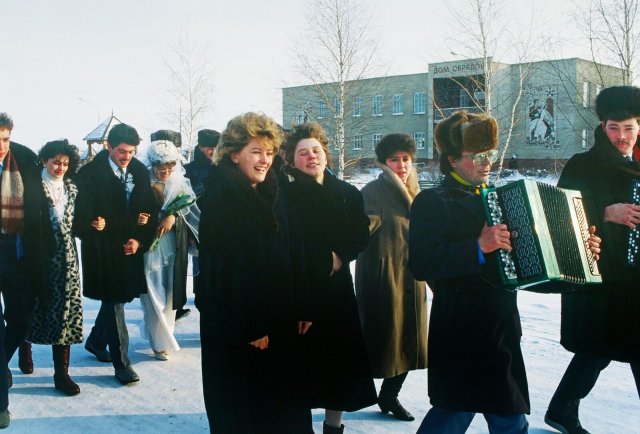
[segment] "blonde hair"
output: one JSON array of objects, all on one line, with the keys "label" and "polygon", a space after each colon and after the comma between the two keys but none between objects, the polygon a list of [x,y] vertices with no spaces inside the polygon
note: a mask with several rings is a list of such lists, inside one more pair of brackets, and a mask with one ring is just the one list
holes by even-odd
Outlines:
[{"label": "blonde hair", "polygon": [[281,129],[277,123],[271,118],[262,113],[247,112],[231,119],[222,133],[214,154],[213,161],[215,165],[224,160],[230,160],[232,153],[239,152],[254,138],[259,138],[264,146],[272,150],[277,153],[284,137]]}]

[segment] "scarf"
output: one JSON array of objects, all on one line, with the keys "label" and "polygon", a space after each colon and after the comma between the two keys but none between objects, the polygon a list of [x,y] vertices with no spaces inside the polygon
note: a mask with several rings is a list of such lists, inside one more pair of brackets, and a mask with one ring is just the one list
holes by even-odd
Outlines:
[{"label": "scarf", "polygon": [[64,218],[64,214],[68,199],[65,189],[65,184],[63,179],[54,179],[44,167],[41,174],[42,181],[46,194],[44,195],[50,199],[50,216],[54,230],[58,228],[60,222]]},{"label": "scarf", "polygon": [[481,190],[487,188],[487,184],[485,183],[480,184],[482,185],[476,186],[472,185],[472,184],[465,180],[463,178],[453,171],[451,171],[450,174],[458,183],[462,185],[464,189],[469,191],[473,191],[474,194],[479,195]]},{"label": "scarf", "polygon": [[0,231],[4,234],[21,234],[23,229],[24,219],[24,187],[17,162],[12,156],[11,152],[7,152],[4,161],[4,168],[0,177]]}]

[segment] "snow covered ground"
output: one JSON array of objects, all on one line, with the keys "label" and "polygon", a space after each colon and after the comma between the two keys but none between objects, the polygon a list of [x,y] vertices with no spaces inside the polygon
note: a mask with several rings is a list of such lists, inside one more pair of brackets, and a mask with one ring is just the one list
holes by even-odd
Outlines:
[{"label": "snow covered ground", "polygon": [[[35,373],[26,376],[17,369],[17,355],[10,364],[15,383],[10,392],[10,407],[12,421],[8,431],[27,433],[111,433],[138,432],[185,433],[208,432],[208,426],[202,398],[198,325],[199,314],[192,305],[193,299],[190,294],[191,315],[177,323],[176,335],[182,349],[165,362],[154,359],[146,342],[140,336],[142,313],[138,300],[126,307],[127,323],[131,339],[130,357],[142,381],[129,386],[121,386],[114,377],[111,365],[99,362],[80,345],[72,346],[71,375],[83,391],[75,397],[66,397],[53,388],[53,369],[50,347],[34,345]],[[548,402],[571,357],[559,344],[560,296],[520,292],[519,299],[524,335],[522,344],[528,372],[532,409],[529,419],[532,433],[551,433],[556,432],[545,425],[543,418]],[[593,433],[640,433],[640,404],[629,365],[614,363],[604,371],[592,393],[582,402],[581,411],[582,424]],[[347,433],[414,433],[429,407],[426,391],[427,370],[410,372],[400,396],[401,402],[417,417],[413,423],[401,422],[380,413],[376,405],[344,416]],[[99,307],[99,302],[84,299],[85,337],[89,333]],[[477,415],[468,433],[487,433],[483,417]],[[314,414],[314,428],[317,433],[322,433],[322,412],[317,410]]]}]

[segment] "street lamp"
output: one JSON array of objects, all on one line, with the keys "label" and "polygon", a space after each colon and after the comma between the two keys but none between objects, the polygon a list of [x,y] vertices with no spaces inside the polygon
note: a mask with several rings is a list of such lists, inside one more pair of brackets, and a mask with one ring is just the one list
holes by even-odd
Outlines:
[{"label": "street lamp", "polygon": [[101,121],[101,117],[100,112],[97,106],[91,102],[81,97],[78,97],[79,100],[90,105],[91,106],[96,110],[97,116],[97,120],[99,124]]}]

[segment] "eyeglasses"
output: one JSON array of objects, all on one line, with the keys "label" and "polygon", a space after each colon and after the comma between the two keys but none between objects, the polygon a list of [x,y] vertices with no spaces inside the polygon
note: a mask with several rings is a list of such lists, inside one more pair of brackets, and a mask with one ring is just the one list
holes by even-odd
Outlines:
[{"label": "eyeglasses", "polygon": [[462,159],[463,158],[469,159],[473,161],[474,165],[478,166],[483,164],[486,158],[490,163],[494,163],[497,161],[499,152],[496,150],[492,150],[486,152],[478,153],[467,156],[462,155]]}]

